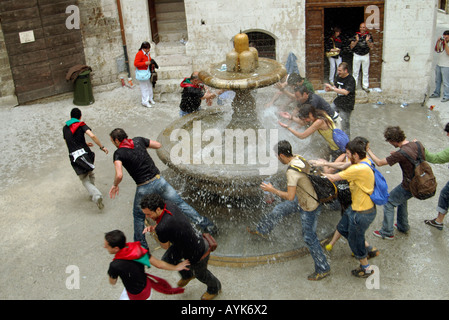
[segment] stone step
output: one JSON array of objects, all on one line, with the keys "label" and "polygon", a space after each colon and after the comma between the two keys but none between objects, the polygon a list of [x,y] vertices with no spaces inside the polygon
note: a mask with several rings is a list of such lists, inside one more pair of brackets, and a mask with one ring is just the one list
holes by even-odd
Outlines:
[{"label": "stone step", "polygon": [[159,22],[158,20],[158,32],[163,32],[182,31],[187,30],[187,24],[185,20],[184,21],[180,20],[168,20],[170,21]]},{"label": "stone step", "polygon": [[156,46],[156,52],[157,56],[162,55],[184,54],[186,53],[185,45],[179,41],[169,41],[165,42],[159,42]]},{"label": "stone step", "polygon": [[182,79],[161,79],[163,80],[158,80],[154,89],[154,93],[180,93],[181,91],[180,82],[181,84]]},{"label": "stone step", "polygon": [[185,12],[185,10],[184,1],[172,1],[160,2],[160,1],[155,4],[157,14],[171,12]]},{"label": "stone step", "polygon": [[161,23],[174,20],[175,21],[186,21],[186,16],[185,11],[180,11],[178,12],[167,12],[157,13],[157,18],[158,24]]},{"label": "stone step", "polygon": [[182,66],[163,66],[156,70],[158,74],[158,79],[169,79],[178,80],[179,84],[185,77],[189,77],[193,71],[192,65],[186,65]]},{"label": "stone step", "polygon": [[162,55],[157,57],[157,61],[155,57],[155,59],[160,67],[173,66],[179,66],[192,65],[192,58],[188,56],[180,54],[175,54],[173,55]]},{"label": "stone step", "polygon": [[161,42],[178,41],[182,40],[183,39],[187,40],[188,35],[187,34],[187,29],[183,30],[173,31],[164,31],[162,32],[158,31],[160,39]]}]

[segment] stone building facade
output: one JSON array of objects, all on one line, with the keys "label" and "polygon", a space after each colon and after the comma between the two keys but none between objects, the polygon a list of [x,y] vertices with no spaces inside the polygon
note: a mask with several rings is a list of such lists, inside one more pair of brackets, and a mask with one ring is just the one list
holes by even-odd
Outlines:
[{"label": "stone building facade", "polygon": [[[381,89],[384,100],[394,101],[421,102],[425,94],[433,88],[434,43],[440,32],[436,21],[449,21],[446,14],[438,10],[440,0],[334,0],[261,0],[257,1],[221,0],[105,0],[52,1],[60,4],[58,11],[41,9],[50,6],[50,0],[25,0],[20,2],[5,0],[0,3],[0,71],[0,105],[18,105],[16,79],[20,70],[10,64],[15,60],[10,53],[10,47],[22,49],[33,44],[17,42],[18,34],[34,28],[27,20],[12,29],[11,21],[22,12],[27,12],[30,20],[36,15],[53,14],[48,20],[62,19],[60,23],[76,21],[76,12],[63,10],[70,5],[78,7],[79,27],[72,30],[80,32],[84,57],[79,59],[79,63],[92,67],[92,82],[94,89],[111,88],[120,85],[119,76],[127,76],[127,60],[131,77],[134,77],[133,59],[142,41],[152,42],[151,55],[160,64],[158,86],[155,91],[160,95],[178,90],[179,82],[192,71],[208,68],[210,64],[225,61],[225,55],[232,47],[233,36],[241,31],[253,34],[256,44],[271,43],[266,52],[282,63],[286,63],[289,54],[294,52],[301,75],[314,79],[319,87],[325,81],[326,63],[322,46],[330,26],[330,20],[344,23],[348,30],[353,29],[362,21],[377,24],[372,30],[379,49],[373,71],[377,76],[372,80],[373,86]],[[48,32],[44,24],[42,36],[58,44],[56,32]],[[37,43],[42,34],[35,29],[34,33]],[[53,75],[53,81],[61,81],[61,70],[58,79]]]}]

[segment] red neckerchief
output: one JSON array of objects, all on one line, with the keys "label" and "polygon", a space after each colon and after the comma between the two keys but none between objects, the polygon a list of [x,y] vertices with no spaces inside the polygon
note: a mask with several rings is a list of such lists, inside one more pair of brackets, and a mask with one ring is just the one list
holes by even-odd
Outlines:
[{"label": "red neckerchief", "polygon": [[148,252],[148,250],[142,247],[139,241],[135,242],[126,243],[126,246],[118,251],[115,255],[113,260],[119,259],[124,260],[133,260],[141,258],[144,255]]},{"label": "red neckerchief", "polygon": [[365,32],[364,34],[359,33],[361,32],[357,32],[355,33],[362,37],[369,35],[369,32]]},{"label": "red neckerchief", "polygon": [[85,123],[83,122],[76,122],[72,124],[69,127],[69,128],[72,133],[72,135],[75,133],[78,128],[85,125]]},{"label": "red neckerchief", "polygon": [[166,203],[164,207],[164,208],[160,216],[156,219],[156,222],[158,225],[161,220],[164,214],[167,213],[171,215],[173,214],[168,210],[166,208]]},{"label": "red neckerchief", "polygon": [[333,36],[334,37],[332,37],[334,41],[338,42],[342,42],[342,41],[338,36],[337,38]]},{"label": "red neckerchief", "polygon": [[120,144],[118,148],[125,148],[134,149],[134,143],[132,139],[124,139]]},{"label": "red neckerchief", "polygon": [[191,87],[201,89],[203,89],[203,86],[197,85],[190,83],[190,78],[187,78],[187,77],[181,82],[180,86],[183,88],[187,87]]}]

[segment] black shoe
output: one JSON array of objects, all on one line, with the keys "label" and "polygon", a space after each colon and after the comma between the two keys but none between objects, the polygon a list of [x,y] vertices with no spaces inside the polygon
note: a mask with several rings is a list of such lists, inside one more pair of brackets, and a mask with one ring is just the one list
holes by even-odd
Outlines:
[{"label": "black shoe", "polygon": [[374,273],[374,269],[373,271],[369,266],[367,269],[364,269],[360,264],[359,268],[356,269],[351,271],[352,275],[353,275],[360,278],[366,278],[370,276]]},{"label": "black shoe", "polygon": [[424,223],[428,225],[432,226],[438,229],[439,230],[443,230],[443,224],[441,223],[436,222],[436,219],[431,219],[433,220],[424,220]]}]

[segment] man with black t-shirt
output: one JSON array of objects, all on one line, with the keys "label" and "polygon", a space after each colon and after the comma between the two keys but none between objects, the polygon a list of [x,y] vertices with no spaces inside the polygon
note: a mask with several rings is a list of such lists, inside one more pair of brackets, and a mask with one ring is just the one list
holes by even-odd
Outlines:
[{"label": "man with black t-shirt", "polygon": [[155,221],[157,226],[150,226],[144,229],[143,232],[155,232],[162,248],[167,250],[161,259],[170,264],[179,264],[184,259],[189,260],[190,264],[190,270],[180,270],[181,279],[178,283],[178,287],[184,287],[194,278],[207,285],[207,289],[200,299],[205,300],[210,300],[216,297],[221,289],[221,283],[207,268],[209,257],[209,245],[205,239],[193,229],[189,222],[176,205],[163,199],[160,195],[155,193],[146,195],[142,200],[140,204],[142,210],[146,217]]},{"label": "man with black t-shirt", "polygon": [[215,233],[217,229],[210,220],[200,215],[178,195],[176,191],[160,174],[160,172],[147,150],[148,148],[157,149],[161,147],[160,143],[156,141],[141,137],[136,137],[132,139],[128,139],[126,132],[120,128],[116,128],[110,133],[111,141],[118,148],[114,153],[113,158],[115,169],[115,176],[113,185],[110,190],[109,194],[112,199],[119,194],[119,184],[122,180],[123,176],[123,167],[127,170],[137,185],[133,208],[134,228],[134,241],[140,241],[143,247],[148,248],[144,235],[142,235],[142,231],[145,227],[144,223],[145,217],[140,208],[140,201],[146,194],[155,193],[160,194],[163,198],[172,202],[178,206],[183,212],[194,224],[199,226],[204,232]]},{"label": "man with black t-shirt", "polygon": [[355,36],[351,40],[350,47],[353,52],[353,76],[357,85],[358,78],[360,70],[360,67],[362,67],[362,72],[363,76],[362,81],[362,89],[369,92],[369,77],[370,55],[370,50],[372,50],[374,46],[373,38],[371,34],[369,33],[365,23],[361,23],[360,26],[359,32],[356,32]]},{"label": "man with black t-shirt", "polygon": [[348,69],[348,65],[346,62],[342,62],[337,69],[337,76],[335,82],[335,87],[329,84],[325,84],[325,92],[333,91],[337,93],[337,96],[333,102],[336,111],[340,114],[342,121],[342,129],[348,136],[350,139],[350,118],[351,114],[354,109],[355,101],[355,81],[352,75],[350,75]]},{"label": "man with black t-shirt", "polygon": [[92,201],[96,203],[99,209],[103,209],[102,194],[95,185],[94,166],[95,153],[88,147],[93,147],[93,143],[85,141],[85,133],[101,148],[99,149],[108,154],[108,150],[102,145],[99,139],[95,136],[91,130],[81,119],[82,114],[80,109],[76,108],[73,108],[70,113],[71,118],[63,128],[63,135],[68,149],[70,161],[73,169],[80,179],[83,185],[90,194]]}]

